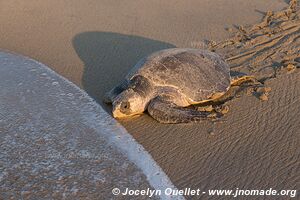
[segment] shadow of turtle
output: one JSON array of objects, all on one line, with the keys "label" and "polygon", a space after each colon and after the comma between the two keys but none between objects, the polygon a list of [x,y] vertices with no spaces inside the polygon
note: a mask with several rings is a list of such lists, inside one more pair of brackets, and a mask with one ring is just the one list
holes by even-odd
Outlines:
[{"label": "shadow of turtle", "polygon": [[76,52],[85,65],[82,80],[82,84],[86,92],[108,111],[108,106],[103,103],[103,97],[105,93],[122,81],[122,80],[129,71],[140,59],[153,52],[163,49],[175,47],[174,45],[160,41],[137,36],[128,35],[110,32],[85,32],[77,35],[73,38],[73,46]]}]

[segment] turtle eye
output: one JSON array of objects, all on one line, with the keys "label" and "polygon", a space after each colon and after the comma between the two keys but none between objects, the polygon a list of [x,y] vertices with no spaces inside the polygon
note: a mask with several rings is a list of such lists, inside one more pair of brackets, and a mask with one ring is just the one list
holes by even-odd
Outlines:
[{"label": "turtle eye", "polygon": [[121,106],[121,110],[126,110],[130,109],[130,103],[126,101],[127,102],[122,102],[120,108]]}]

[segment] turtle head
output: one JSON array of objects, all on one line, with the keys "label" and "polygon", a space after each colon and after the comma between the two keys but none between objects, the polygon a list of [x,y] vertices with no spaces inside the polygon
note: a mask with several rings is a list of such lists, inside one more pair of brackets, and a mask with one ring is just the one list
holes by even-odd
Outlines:
[{"label": "turtle head", "polygon": [[142,114],[146,109],[149,102],[153,96],[154,92],[152,85],[149,80],[142,76],[138,75],[130,79],[130,83],[127,89],[117,96],[113,103],[113,116],[116,118],[124,118],[129,117],[135,115]]},{"label": "turtle head", "polygon": [[113,103],[113,117],[116,118],[124,118],[129,117],[135,115],[141,114],[145,111],[146,107],[145,98],[139,94],[140,93],[134,91],[134,90],[130,88],[120,93],[122,94],[119,94]]}]

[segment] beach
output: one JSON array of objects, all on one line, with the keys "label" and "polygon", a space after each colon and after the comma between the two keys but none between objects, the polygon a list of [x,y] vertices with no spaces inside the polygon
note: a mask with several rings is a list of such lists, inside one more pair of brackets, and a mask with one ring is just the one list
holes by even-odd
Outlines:
[{"label": "beach", "polygon": [[[205,40],[221,41],[231,37],[227,30],[237,25],[249,25],[259,23],[268,10],[276,11],[287,7],[289,1],[281,0],[230,0],[225,2],[221,0],[185,1],[138,1],[122,2],[101,0],[77,1],[56,0],[32,1],[0,1],[0,48],[16,52],[28,56],[45,64],[83,89],[93,98],[110,114],[112,107],[103,103],[103,94],[119,83],[139,59],[157,50],[175,47],[202,47]],[[299,139],[300,121],[299,115],[300,107],[300,74],[298,69],[291,73],[285,73],[275,78],[266,81],[265,85],[272,88],[267,101],[260,101],[257,97],[244,95],[229,102],[230,111],[220,122],[214,123],[207,121],[189,124],[160,124],[146,114],[133,119],[119,121],[125,128],[151,155],[178,189],[188,188],[204,190],[213,189],[234,189],[238,188],[249,189],[299,189],[299,175],[300,159]]]}]

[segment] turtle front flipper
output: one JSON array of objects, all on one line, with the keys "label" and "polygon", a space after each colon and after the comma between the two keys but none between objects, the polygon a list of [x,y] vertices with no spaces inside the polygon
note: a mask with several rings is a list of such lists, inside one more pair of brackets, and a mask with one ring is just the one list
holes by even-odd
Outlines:
[{"label": "turtle front flipper", "polygon": [[124,80],[122,83],[115,87],[104,95],[104,100],[102,100],[106,103],[112,103],[115,98],[128,87],[128,83],[127,80]]},{"label": "turtle front flipper", "polygon": [[162,97],[157,97],[150,102],[148,106],[148,113],[155,119],[161,123],[185,123],[201,121],[210,118],[210,112],[203,112],[182,107],[180,107],[173,103],[172,101],[166,100]]}]

